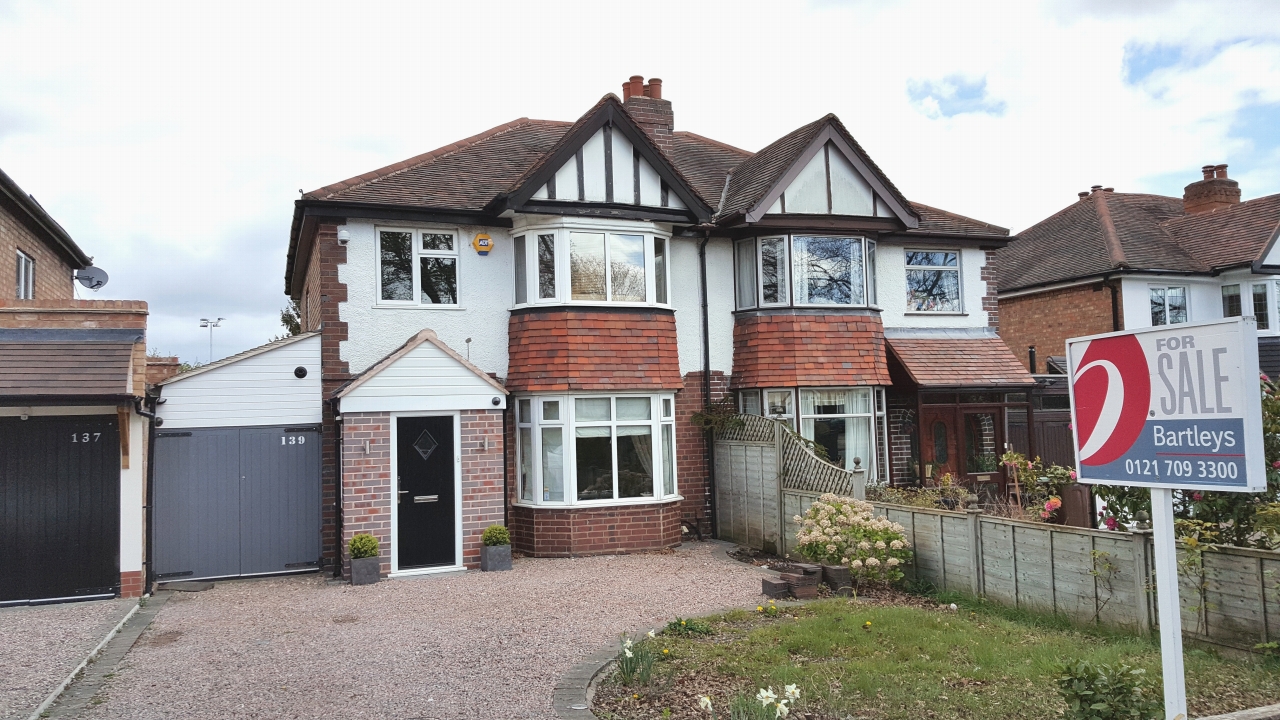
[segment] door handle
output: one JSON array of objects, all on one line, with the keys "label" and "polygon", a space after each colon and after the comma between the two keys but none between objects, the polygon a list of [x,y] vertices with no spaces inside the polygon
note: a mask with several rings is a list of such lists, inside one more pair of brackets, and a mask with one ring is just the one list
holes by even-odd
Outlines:
[{"label": "door handle", "polygon": [[424,495],[422,496],[414,496],[414,502],[416,503],[437,502],[440,496],[436,495]]}]

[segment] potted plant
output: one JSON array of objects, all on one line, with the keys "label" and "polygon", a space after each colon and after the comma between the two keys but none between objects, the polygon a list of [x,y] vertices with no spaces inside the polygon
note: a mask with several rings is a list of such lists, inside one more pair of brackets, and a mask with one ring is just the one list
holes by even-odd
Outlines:
[{"label": "potted plant", "polygon": [[500,571],[512,569],[512,560],[509,529],[504,526],[498,525],[492,525],[484,530],[482,534],[483,547],[481,549],[481,571]]},{"label": "potted plant", "polygon": [[365,533],[353,535],[349,543],[349,548],[351,559],[351,585],[364,585],[376,583],[380,578],[380,571],[379,542],[373,535]]}]

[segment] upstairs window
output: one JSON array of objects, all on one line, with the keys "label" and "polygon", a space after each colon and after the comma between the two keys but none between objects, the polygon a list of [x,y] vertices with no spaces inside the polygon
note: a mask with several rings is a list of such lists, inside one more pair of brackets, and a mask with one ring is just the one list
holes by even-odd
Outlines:
[{"label": "upstairs window", "polygon": [[669,304],[669,247],[667,238],[644,233],[553,230],[535,231],[513,237],[516,304],[544,304],[560,302],[599,303]]},{"label": "upstairs window", "polygon": [[735,250],[735,278],[737,306],[741,310],[764,306],[805,305],[836,306],[867,306],[875,304],[875,242],[861,237],[815,236],[791,236],[756,238],[738,241]]},{"label": "upstairs window", "polygon": [[453,232],[419,229],[379,229],[378,234],[379,274],[379,300],[384,304],[441,305],[458,305],[458,259],[457,236]]},{"label": "upstairs window", "polygon": [[959,253],[955,251],[913,250],[908,249],[905,254],[906,260],[907,307],[910,312],[961,312]]},{"label": "upstairs window", "polygon": [[1176,286],[1171,287],[1150,287],[1150,309],[1152,326],[1159,326],[1169,324],[1185,323],[1188,319],[1187,288]]},{"label": "upstairs window", "polygon": [[1222,303],[1223,318],[1238,317],[1242,315],[1242,308],[1239,283],[1238,284],[1224,285],[1221,289]]},{"label": "upstairs window", "polygon": [[1269,329],[1269,318],[1268,285],[1265,283],[1252,284],[1253,308],[1257,329],[1264,330]]},{"label": "upstairs window", "polygon": [[23,300],[34,299],[34,259],[19,250],[17,254],[16,273],[16,299]]}]

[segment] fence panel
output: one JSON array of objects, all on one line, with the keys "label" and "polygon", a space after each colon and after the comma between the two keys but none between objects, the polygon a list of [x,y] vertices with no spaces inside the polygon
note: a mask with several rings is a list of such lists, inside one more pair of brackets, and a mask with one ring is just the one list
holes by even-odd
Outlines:
[{"label": "fence panel", "polygon": [[776,469],[776,446],[772,443],[738,442],[717,442],[716,458],[717,488],[717,511],[720,535],[723,539],[770,552],[777,552],[780,537],[779,516],[779,490]]}]

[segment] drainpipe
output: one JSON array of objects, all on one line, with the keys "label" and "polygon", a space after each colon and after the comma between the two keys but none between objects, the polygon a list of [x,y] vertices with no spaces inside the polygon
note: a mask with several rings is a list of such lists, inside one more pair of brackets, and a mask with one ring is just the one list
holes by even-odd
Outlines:
[{"label": "drainpipe", "polygon": [[334,578],[341,578],[343,565],[342,552],[343,518],[342,499],[343,495],[342,472],[342,423],[337,397],[329,400],[334,421],[335,436],[334,441],[334,462],[335,498],[334,502],[335,522],[335,539]]},{"label": "drainpipe", "polygon": [[[703,365],[702,389],[704,408],[710,405],[711,380],[710,379],[711,367],[709,341],[709,311],[707,279],[706,248],[710,238],[710,231],[704,231],[704,237],[699,244],[699,261],[701,297]],[[707,449],[706,458],[708,465],[708,489],[710,496],[710,512],[711,536],[718,539],[718,524],[716,498],[715,452],[713,432],[708,429],[704,435]]]},{"label": "drainpipe", "polygon": [[1111,295],[1111,301],[1113,332],[1117,332],[1121,330],[1120,312],[1118,302],[1118,297],[1119,289],[1114,281],[1109,280],[1108,285]]},{"label": "drainpipe", "polygon": [[512,410],[512,402],[510,402],[510,396],[508,396],[509,401],[507,402],[502,414],[502,433],[503,465],[504,519],[503,523],[504,527],[510,528],[509,517],[510,498],[509,497],[509,486],[508,482],[512,468],[508,466],[507,440],[506,431],[508,427],[508,415]]},{"label": "drainpipe", "polygon": [[[154,457],[156,434],[156,428],[162,421],[156,417],[154,410],[156,398],[135,398],[135,411],[141,416],[149,419],[147,442],[144,507],[145,534],[144,539],[144,580],[143,595],[147,596],[155,579],[153,565],[154,542],[153,521],[154,486]],[[144,404],[150,399],[151,410],[145,409]]]}]

